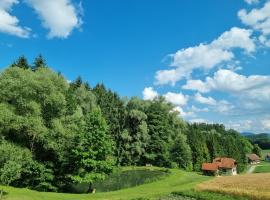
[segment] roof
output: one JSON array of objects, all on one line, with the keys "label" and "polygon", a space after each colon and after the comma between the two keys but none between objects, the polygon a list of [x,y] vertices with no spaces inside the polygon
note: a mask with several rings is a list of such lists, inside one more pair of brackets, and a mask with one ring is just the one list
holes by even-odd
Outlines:
[{"label": "roof", "polygon": [[252,161],[256,161],[260,160],[259,156],[255,154],[247,154],[248,159]]},{"label": "roof", "polygon": [[218,170],[218,165],[215,163],[203,163],[202,166],[202,170],[210,171],[214,171]]},{"label": "roof", "polygon": [[217,164],[219,168],[224,168],[231,169],[235,167],[236,167],[237,162],[234,159],[225,157],[217,157],[219,158],[215,158],[213,162],[214,163],[216,163]]}]

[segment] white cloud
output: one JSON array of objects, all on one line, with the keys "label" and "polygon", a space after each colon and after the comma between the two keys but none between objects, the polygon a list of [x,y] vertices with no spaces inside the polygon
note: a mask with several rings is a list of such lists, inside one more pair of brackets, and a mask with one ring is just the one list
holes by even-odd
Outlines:
[{"label": "white cloud", "polygon": [[188,80],[186,84],[182,86],[183,89],[190,90],[196,90],[203,93],[209,92],[211,89],[208,84],[207,84],[204,82],[200,80]]},{"label": "white cloud", "polygon": [[192,117],[196,116],[194,112],[190,111],[186,112],[179,106],[175,106],[173,110],[175,112],[180,113],[178,114],[182,117]]},{"label": "white cloud", "polygon": [[174,69],[165,70],[161,70],[157,72],[155,78],[158,85],[168,84],[175,85],[176,82],[185,78],[189,78],[192,73],[194,69],[200,69],[206,71],[213,68],[222,63],[232,61],[234,57],[233,49],[238,48],[242,49],[246,52],[251,53],[255,50],[255,41],[251,36],[253,31],[234,27],[229,31],[224,32],[220,37],[213,41],[209,44],[201,44],[197,46],[191,47],[177,51],[175,54],[170,55],[172,58],[171,67],[174,67]]},{"label": "white cloud", "polygon": [[226,114],[233,110],[235,107],[235,106],[230,103],[229,102],[225,100],[222,100],[216,103],[218,104],[216,105],[215,110],[216,111],[220,113]]},{"label": "white cloud", "polygon": [[259,2],[259,0],[244,0],[247,4],[252,5],[250,4],[255,4]]},{"label": "white cloud", "polygon": [[197,119],[190,119],[189,122],[194,123],[210,123],[208,120],[200,118],[195,118]]},{"label": "white cloud", "polygon": [[192,105],[191,110],[191,111],[196,112],[209,112],[209,109],[207,108],[197,108],[196,106]]},{"label": "white cloud", "polygon": [[43,26],[49,30],[48,38],[52,38],[56,37],[63,38],[67,38],[75,28],[79,28],[82,23],[81,19],[78,12],[79,12],[71,2],[70,0],[25,0],[36,12],[39,16],[42,21]]},{"label": "white cloud", "polygon": [[167,101],[175,105],[182,105],[180,106],[186,105],[188,100],[188,96],[181,93],[175,93],[169,92],[164,95],[164,96],[166,100]]},{"label": "white cloud", "polygon": [[270,130],[270,119],[265,119],[261,121],[261,125],[263,126],[263,129],[268,130]]},{"label": "white cloud", "polygon": [[270,1],[266,2],[262,8],[258,9],[253,9],[249,12],[245,9],[240,10],[238,13],[238,15],[240,19],[244,24],[249,26],[256,30],[260,31],[265,35],[269,35],[270,33]]},{"label": "white cloud", "polygon": [[143,99],[146,100],[152,100],[156,98],[157,96],[158,98],[158,92],[156,91],[151,87],[148,87],[144,89],[143,92]]},{"label": "white cloud", "polygon": [[26,27],[21,27],[19,24],[19,20],[16,16],[12,16],[10,13],[13,6],[19,3],[19,1],[17,0],[1,0],[0,3],[0,32],[5,33],[23,38],[28,38],[30,35],[30,29]]},{"label": "white cloud", "polygon": [[238,15],[242,22],[247,25],[253,27],[253,28],[262,31],[265,35],[270,34],[270,12],[269,14],[270,8],[270,2],[266,2],[264,6],[260,9],[252,9],[249,13],[248,11],[244,9],[239,11]]},{"label": "white cloud", "polygon": [[241,132],[246,131],[251,131],[255,124],[252,120],[239,120],[235,121],[228,121],[230,122],[226,123],[226,127],[229,129],[233,129]]},{"label": "white cloud", "polygon": [[216,105],[217,103],[217,101],[211,97],[205,97],[200,94],[201,93],[196,93],[194,97],[195,101],[197,101],[199,103],[209,105]]},{"label": "white cloud", "polygon": [[247,76],[241,75],[237,73],[230,70],[222,69],[220,69],[215,73],[213,77],[207,77],[205,81],[206,82],[204,82],[200,80],[189,80],[186,85],[185,85],[181,88],[185,89],[196,90],[203,93],[208,92],[214,90],[223,91],[232,93],[247,92],[251,91],[253,92],[257,89],[261,89],[270,87],[270,76],[255,75]]},{"label": "white cloud", "polygon": [[202,104],[210,106],[210,107],[213,111],[218,112],[223,114],[227,114],[228,113],[233,109],[236,108],[231,103],[225,100],[222,100],[218,101],[213,98],[209,96],[209,97],[202,96],[200,93],[196,93],[194,96],[194,100],[199,103]]}]

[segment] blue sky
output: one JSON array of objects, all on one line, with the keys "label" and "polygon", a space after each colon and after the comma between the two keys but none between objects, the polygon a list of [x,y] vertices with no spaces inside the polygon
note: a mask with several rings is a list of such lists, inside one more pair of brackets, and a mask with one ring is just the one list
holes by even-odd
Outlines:
[{"label": "blue sky", "polygon": [[46,59],[48,64],[56,71],[61,71],[68,80],[73,80],[80,75],[92,85],[102,82],[122,96],[138,96],[150,100],[159,95],[163,95],[167,100],[175,105],[175,109],[188,121],[195,122],[223,123],[229,128],[234,128],[240,131],[269,132],[270,128],[270,36],[270,2],[266,0],[165,0],[71,0],[0,0],[0,65],[2,70],[19,56],[24,54],[31,62],[40,52]]}]

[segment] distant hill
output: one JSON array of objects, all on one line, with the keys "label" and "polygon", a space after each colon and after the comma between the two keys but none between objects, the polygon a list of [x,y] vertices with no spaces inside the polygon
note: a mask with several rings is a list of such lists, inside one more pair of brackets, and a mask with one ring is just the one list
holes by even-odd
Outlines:
[{"label": "distant hill", "polygon": [[270,149],[270,134],[268,133],[252,134],[245,134],[247,133],[243,134],[242,135],[248,138],[251,142],[251,143],[256,144],[257,144],[263,149]]},{"label": "distant hill", "polygon": [[254,134],[256,133],[249,132],[242,132],[241,135],[246,136],[256,135]]}]

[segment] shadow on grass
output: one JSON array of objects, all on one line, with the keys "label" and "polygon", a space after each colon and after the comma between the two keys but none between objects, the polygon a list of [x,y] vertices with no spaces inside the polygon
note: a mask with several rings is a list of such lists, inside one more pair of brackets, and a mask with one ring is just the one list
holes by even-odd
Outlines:
[{"label": "shadow on grass", "polygon": [[8,193],[0,189],[0,200],[4,199],[2,200],[6,199],[5,198],[8,194]]}]

